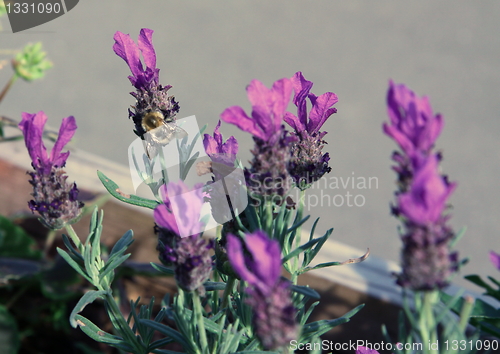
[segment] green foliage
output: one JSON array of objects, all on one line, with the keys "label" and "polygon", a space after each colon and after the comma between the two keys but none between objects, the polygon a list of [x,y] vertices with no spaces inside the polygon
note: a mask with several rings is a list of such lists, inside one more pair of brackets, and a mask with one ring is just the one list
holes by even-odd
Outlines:
[{"label": "green foliage", "polygon": [[36,247],[36,242],[20,227],[14,224],[12,221],[5,217],[0,215],[0,257],[12,257],[36,260],[40,260],[43,254]]},{"label": "green foliage", "polygon": [[[500,338],[500,309],[496,309],[492,306],[480,299],[476,299],[474,307],[471,313],[470,324],[476,327],[485,333]],[[464,278],[485,290],[484,295],[488,296],[500,301],[500,282],[488,275],[488,278],[492,284],[491,286],[478,275],[469,275]],[[457,314],[460,304],[462,304],[464,300],[460,299],[459,303],[452,308]]]},{"label": "green foliage", "polygon": [[16,55],[13,64],[14,69],[17,75],[18,76],[27,81],[31,81],[39,79],[44,76],[46,71],[52,67],[52,63],[46,59],[46,53],[42,51],[42,46],[41,42],[36,42],[38,43],[26,45],[22,51]]},{"label": "green foliage", "polygon": [[16,319],[11,315],[6,307],[0,304],[0,352],[7,354],[17,354],[20,344],[20,335],[18,331]]}]

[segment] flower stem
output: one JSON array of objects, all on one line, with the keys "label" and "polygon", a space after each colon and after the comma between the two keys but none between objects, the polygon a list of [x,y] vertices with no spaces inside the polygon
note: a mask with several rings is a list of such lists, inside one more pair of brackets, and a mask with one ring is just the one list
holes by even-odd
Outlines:
[{"label": "flower stem", "polygon": [[[301,190],[300,192],[297,210],[297,214],[296,219],[299,223],[302,220],[305,201],[305,196],[306,190]],[[297,254],[293,261],[293,268],[292,281],[295,286],[298,278],[297,274],[298,268],[299,257]],[[301,238],[302,226],[299,226],[295,231],[295,248],[300,247],[301,242]]]},{"label": "flower stem", "polygon": [[18,78],[17,74],[14,74],[11,78],[7,83],[0,94],[0,103],[1,103],[3,99],[9,90]]},{"label": "flower stem", "polygon": [[221,308],[223,309],[229,306],[229,299],[233,289],[235,282],[235,278],[231,276],[228,276],[228,279],[224,291],[222,299]]},{"label": "flower stem", "polygon": [[[434,290],[430,291],[423,291],[423,302],[420,320],[420,331],[423,343],[437,343],[437,325],[435,322],[434,310],[433,312],[434,307],[438,301],[438,291]],[[428,345],[424,345],[424,353],[429,354],[438,354],[440,349],[431,349],[432,347]]]},{"label": "flower stem", "polygon": [[208,343],[203,319],[204,321],[202,310],[201,301],[199,295],[197,291],[192,292],[194,314],[195,318],[195,322],[197,323],[201,348],[203,348],[203,353],[208,353]]},{"label": "flower stem", "polygon": [[164,179],[164,183],[166,186],[169,182],[168,171],[167,171],[165,155],[162,147],[160,147],[159,152],[160,161],[162,173],[163,181]]},{"label": "flower stem", "polygon": [[45,241],[43,255],[44,253],[44,259],[46,259],[50,250],[51,246],[52,246],[54,241],[56,237],[56,231],[54,230],[49,231],[49,232]]}]

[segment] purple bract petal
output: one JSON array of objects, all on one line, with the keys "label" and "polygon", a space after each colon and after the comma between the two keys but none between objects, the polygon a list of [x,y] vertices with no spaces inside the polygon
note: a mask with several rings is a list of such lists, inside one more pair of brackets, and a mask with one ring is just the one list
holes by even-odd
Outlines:
[{"label": "purple bract petal", "polygon": [[440,114],[434,115],[427,97],[419,97],[404,85],[396,85],[390,80],[387,98],[387,107],[390,120],[390,124],[385,123],[383,128],[385,133],[396,141],[407,155],[412,155],[415,150],[427,155],[430,151],[443,128],[444,122]]},{"label": "purple bract petal", "polygon": [[292,85],[290,79],[282,79],[275,82],[272,88],[268,89],[259,80],[253,80],[247,88],[247,95],[252,105],[252,114],[250,118],[240,106],[233,106],[226,109],[221,115],[223,121],[234,124],[244,131],[248,132],[265,141],[269,141],[273,137],[277,136],[277,134],[281,129],[283,119],[290,97],[292,89]]},{"label": "purple bract petal", "polygon": [[204,134],[203,142],[205,150],[207,154],[214,162],[218,162],[232,167],[236,159],[236,155],[238,151],[238,143],[236,139],[232,136],[228,138],[226,142],[223,142],[223,138],[219,130],[221,122],[219,121],[214,131],[213,137],[208,134]]},{"label": "purple bract petal", "polygon": [[438,159],[436,155],[431,155],[422,167],[415,172],[410,191],[399,196],[398,203],[401,213],[416,224],[424,225],[437,222],[445,208],[447,200],[455,188],[457,184],[448,184],[438,171]]},{"label": "purple bract petal", "polygon": [[[149,29],[142,29],[139,36],[138,45],[131,39],[130,35],[117,31],[114,36],[115,43],[113,46],[113,51],[127,63],[133,75],[129,77],[130,82],[138,89],[148,89],[148,86],[153,85],[158,85],[159,75],[159,69],[156,68],[156,56],[152,41],[152,37],[153,31]],[[145,70],[140,60],[140,54],[142,53],[146,67]]]},{"label": "purple bract petal", "polygon": [[490,260],[495,267],[499,270],[500,270],[500,254],[495,253],[494,251],[490,251],[489,256]]},{"label": "purple bract petal", "polygon": [[243,248],[240,241],[236,236],[230,235],[228,237],[227,247],[229,260],[236,273],[244,280],[264,293],[269,293],[277,283],[280,277],[281,271],[281,253],[279,245],[277,241],[269,239],[265,233],[260,230],[245,236],[245,242],[246,248],[252,257],[244,257]]},{"label": "purple bract petal", "polygon": [[69,152],[61,153],[62,149],[72,138],[77,128],[75,120],[72,116],[63,119],[57,140],[51,152],[50,157],[47,155],[47,151],[42,139],[45,124],[48,118],[42,110],[36,114],[22,113],[22,120],[18,126],[23,132],[27,148],[35,168],[46,174],[50,172],[52,166],[63,167],[69,155]]},{"label": "purple bract petal", "polygon": [[165,196],[164,200],[165,204],[160,205],[155,208],[154,215],[155,221],[158,225],[175,233],[181,237],[185,237],[200,234],[204,229],[204,225],[200,220],[200,215],[204,202],[202,185],[199,184],[195,185],[194,189],[190,189],[182,180],[177,183],[171,182],[166,186],[163,186],[161,190]]},{"label": "purple bract petal", "polygon": [[[315,136],[319,131],[319,130],[329,117],[337,111],[336,108],[331,107],[339,101],[337,95],[331,92],[328,92],[321,95],[319,97],[310,92],[313,85],[311,81],[306,80],[303,76],[301,72],[297,72],[291,79],[295,92],[293,101],[297,108],[297,116],[287,112],[284,119],[295,131],[298,135],[305,130],[311,135]],[[310,100],[312,107],[308,118],[307,107],[307,97]]]},{"label": "purple bract petal", "polygon": [[77,128],[75,119],[72,115],[63,119],[59,132],[57,140],[51,151],[50,159],[54,165],[60,167],[64,165],[67,158],[70,152],[62,153],[61,152],[64,147],[72,138],[75,133]]}]

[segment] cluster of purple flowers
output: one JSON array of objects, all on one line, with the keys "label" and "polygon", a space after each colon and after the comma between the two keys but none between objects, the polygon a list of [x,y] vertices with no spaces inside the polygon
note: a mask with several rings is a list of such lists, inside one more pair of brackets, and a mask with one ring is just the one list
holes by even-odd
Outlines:
[{"label": "cluster of purple flowers", "polygon": [[396,85],[391,81],[387,97],[388,111],[390,122],[383,125],[384,132],[396,141],[402,151],[393,153],[393,159],[396,163],[394,169],[398,174],[398,185],[399,189],[396,193],[397,203],[391,210],[396,217],[403,216],[405,229],[402,239],[403,243],[402,260],[402,273],[398,278],[398,284],[416,290],[424,290],[441,289],[447,285],[450,275],[458,268],[458,256],[456,252],[451,253],[449,244],[455,234],[447,224],[449,217],[444,213],[450,196],[456,187],[456,183],[450,183],[446,176],[440,174],[439,169],[441,154],[433,151],[434,144],[443,127],[442,115],[434,115],[427,97],[420,98],[404,85]]},{"label": "cluster of purple flowers", "polygon": [[[325,143],[323,138],[326,133],[319,131],[325,122],[336,110],[333,106],[338,100],[335,94],[328,92],[318,97],[310,92],[312,82],[305,80],[301,72],[297,72],[291,79],[282,79],[275,82],[270,90],[259,81],[254,79],[247,88],[248,98],[252,105],[252,113],[249,117],[240,106],[233,106],[226,109],[221,115],[223,121],[236,125],[242,130],[252,134],[255,144],[250,168],[245,170],[247,185],[251,193],[259,198],[270,199],[280,202],[292,186],[292,180],[300,189],[305,189],[332,169],[328,165],[329,157],[328,153],[323,154],[322,149]],[[297,116],[286,111],[292,90],[296,91],[293,101],[297,108]],[[288,123],[294,130],[291,134],[285,130],[284,122]],[[307,98],[311,102],[312,107],[308,115],[307,108]]]},{"label": "cluster of purple flowers", "polygon": [[63,228],[66,224],[70,223],[79,216],[83,203],[78,200],[78,190],[75,183],[70,184],[66,181],[67,177],[63,168],[70,153],[61,151],[72,138],[77,128],[74,117],[71,116],[63,119],[57,140],[54,145],[49,156],[42,139],[47,117],[42,110],[35,114],[23,113],[19,127],[22,131],[25,139],[25,143],[32,161],[33,172],[27,172],[31,177],[30,183],[33,187],[33,199],[29,203],[30,209],[39,213],[41,222],[49,228],[55,230]]}]

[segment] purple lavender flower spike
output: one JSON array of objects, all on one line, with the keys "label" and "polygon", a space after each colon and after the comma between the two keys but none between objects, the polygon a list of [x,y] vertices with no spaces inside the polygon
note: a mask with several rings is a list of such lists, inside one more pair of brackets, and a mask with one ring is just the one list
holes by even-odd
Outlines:
[{"label": "purple lavender flower spike", "polygon": [[383,129],[386,134],[395,140],[405,153],[410,157],[417,151],[427,156],[434,145],[441,132],[444,122],[441,115],[434,115],[432,108],[427,97],[420,98],[412,91],[404,85],[395,85],[391,80],[389,84],[389,90],[387,96],[387,107],[390,120],[390,124],[385,123]]},{"label": "purple lavender flower spike", "polygon": [[416,171],[413,180],[410,191],[400,195],[398,199],[399,211],[408,219],[412,222],[423,226],[438,222],[446,206],[447,200],[456,187],[455,183],[448,183],[438,172],[438,158],[434,155],[430,155],[422,168]]},{"label": "purple lavender flower spike", "polygon": [[[326,173],[330,172],[331,168],[327,165],[330,158],[328,153],[323,154],[322,149],[326,142],[322,139],[327,132],[319,132],[322,126],[331,115],[337,112],[336,108],[332,107],[338,100],[338,96],[331,92],[328,92],[321,95],[319,97],[310,92],[313,83],[305,79],[301,72],[297,72],[291,79],[294,87],[295,93],[293,101],[297,108],[297,117],[288,111],[283,119],[294,129],[294,134],[299,139],[291,144],[291,156],[289,169],[291,175],[294,179],[297,186],[302,189],[308,188],[314,182],[318,180]],[[307,111],[307,99],[310,100],[312,107],[309,113]]]},{"label": "purple lavender flower spike", "polygon": [[62,149],[72,138],[77,128],[74,117],[71,116],[63,119],[56,142],[49,156],[42,139],[44,128],[47,118],[45,112],[41,111],[35,114],[23,113],[19,127],[22,131],[25,139],[25,143],[32,161],[34,172],[30,172],[34,200],[27,203],[32,211],[37,211],[41,216],[40,220],[49,228],[55,230],[60,229],[78,217],[84,204],[77,200],[78,190],[75,183],[69,185],[66,181],[67,177],[62,169],[65,165],[69,152],[61,153]]},{"label": "purple lavender flower spike", "polygon": [[192,191],[182,180],[177,183],[170,182],[163,190],[165,202],[154,209],[154,218],[157,225],[155,230],[159,237],[159,242],[157,248],[160,260],[167,265],[174,265],[177,284],[186,291],[192,291],[196,290],[202,295],[204,291],[203,283],[207,280],[212,269],[212,262],[210,251],[213,246],[212,242],[201,237],[204,225],[199,219],[204,200],[201,184],[196,185]]},{"label": "purple lavender flower spike", "polygon": [[289,282],[281,278],[281,251],[277,241],[269,239],[263,231],[257,231],[245,236],[244,245],[250,256],[245,255],[242,244],[239,238],[231,234],[228,235],[227,244],[227,251],[230,264],[237,274],[250,285],[246,290],[248,295],[247,304],[251,306],[254,312],[253,321],[255,331],[265,350],[275,350],[289,346],[291,340],[296,339],[298,332],[298,326],[295,320],[296,310],[292,304],[289,286]]},{"label": "purple lavender flower spike", "polygon": [[238,150],[238,142],[234,136],[229,137],[224,143],[222,135],[219,131],[221,123],[220,119],[214,131],[213,137],[208,134],[204,134],[204,138],[203,142],[205,150],[207,154],[214,162],[223,164],[233,168]]},{"label": "purple lavender flower spike", "polygon": [[490,251],[489,256],[490,260],[495,267],[499,270],[500,270],[500,254],[495,253],[494,251]]},{"label": "purple lavender flower spike", "polygon": [[[152,40],[153,30],[147,29],[141,29],[137,46],[130,36],[119,31],[115,33],[114,37],[115,43],[113,46],[113,51],[127,63],[133,75],[128,77],[133,86],[137,89],[130,94],[138,101],[129,112],[129,118],[133,119],[135,126],[135,133],[142,138],[151,127],[148,126],[148,122],[143,122],[144,117],[151,113],[154,118],[160,117],[166,122],[172,122],[179,110],[179,106],[174,97],[168,95],[167,91],[173,86],[169,85],[163,86],[159,83],[159,70],[156,66],[156,55]],[[141,53],[144,61],[144,67],[140,59]]]}]

